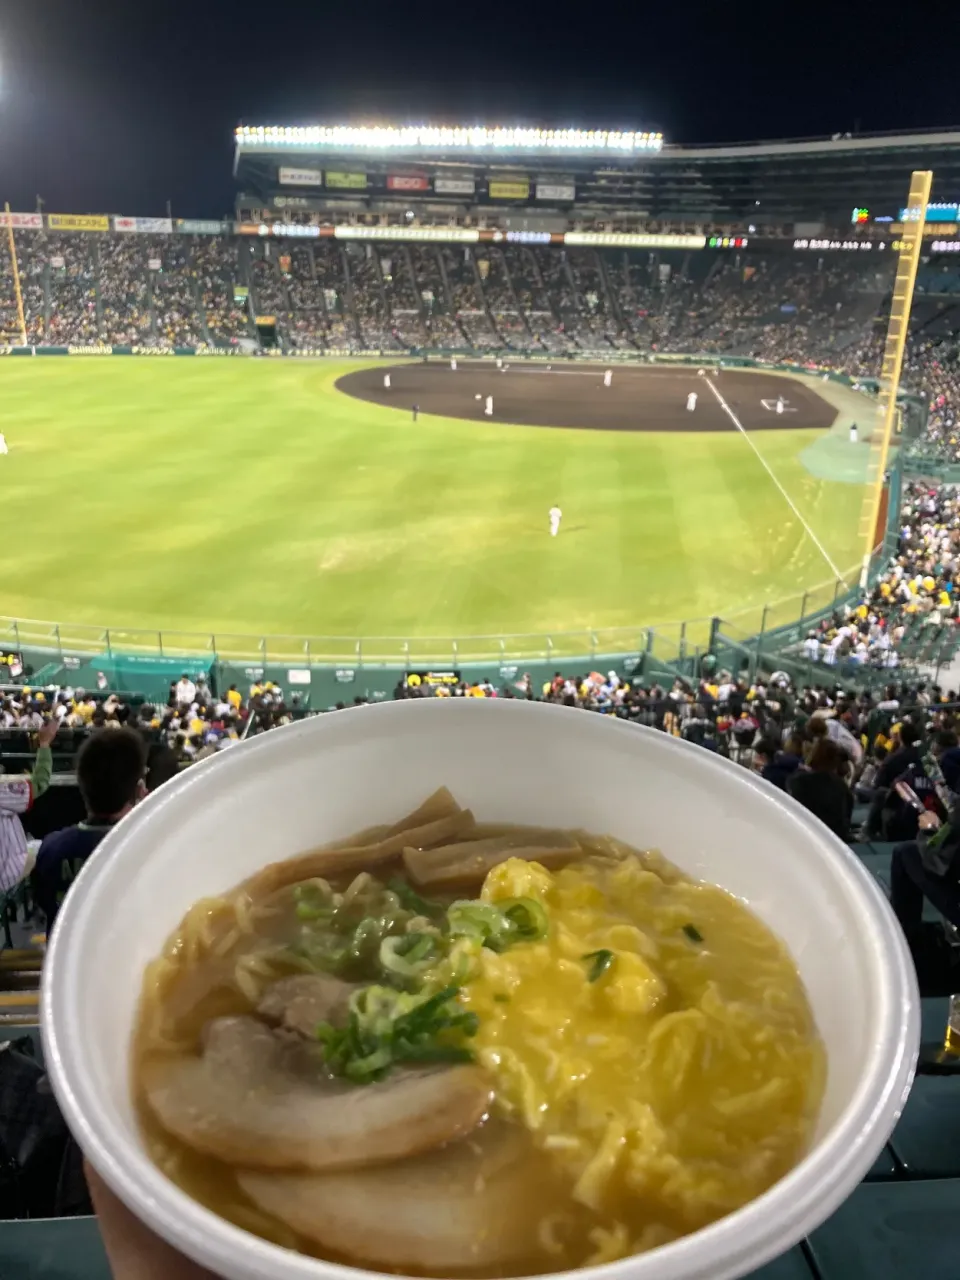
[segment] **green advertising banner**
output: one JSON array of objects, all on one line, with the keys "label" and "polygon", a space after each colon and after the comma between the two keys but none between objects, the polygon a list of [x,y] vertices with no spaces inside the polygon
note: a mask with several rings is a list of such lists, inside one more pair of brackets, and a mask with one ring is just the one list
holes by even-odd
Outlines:
[{"label": "green advertising banner", "polygon": [[177,219],[175,225],[176,232],[184,234],[211,235],[230,234],[234,228],[232,222],[225,222],[217,220]]},{"label": "green advertising banner", "polygon": [[328,171],[325,175],[325,185],[330,188],[345,189],[367,189],[367,173],[356,172]]}]

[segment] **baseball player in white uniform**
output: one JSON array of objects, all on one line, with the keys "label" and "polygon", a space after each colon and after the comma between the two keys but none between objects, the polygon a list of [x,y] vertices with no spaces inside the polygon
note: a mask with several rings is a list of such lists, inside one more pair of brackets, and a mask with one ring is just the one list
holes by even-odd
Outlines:
[{"label": "baseball player in white uniform", "polygon": [[550,531],[550,536],[555,537],[558,533],[562,517],[562,511],[556,503],[549,511]]}]

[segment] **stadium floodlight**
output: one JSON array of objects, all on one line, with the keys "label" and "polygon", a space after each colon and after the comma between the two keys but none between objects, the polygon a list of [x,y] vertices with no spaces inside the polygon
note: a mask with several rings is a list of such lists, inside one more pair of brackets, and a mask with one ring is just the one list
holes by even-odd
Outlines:
[{"label": "stadium floodlight", "polygon": [[455,149],[481,151],[512,152],[613,153],[626,155],[662,150],[663,138],[660,132],[583,130],[578,129],[544,130],[534,128],[470,126],[240,126],[236,130],[237,147],[281,147],[384,150],[424,150]]}]

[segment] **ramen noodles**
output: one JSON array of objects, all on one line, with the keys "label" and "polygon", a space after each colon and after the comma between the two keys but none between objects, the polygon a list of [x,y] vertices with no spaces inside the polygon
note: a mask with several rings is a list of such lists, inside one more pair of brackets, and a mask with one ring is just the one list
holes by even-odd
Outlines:
[{"label": "ramen noodles", "polygon": [[227,895],[195,904],[144,977],[132,1079],[148,1150],[162,1170],[187,1193],[232,1222],[277,1243],[321,1258],[413,1274],[488,1276],[533,1274],[608,1261],[661,1245],[715,1221],[763,1193],[804,1156],[825,1087],[825,1058],[801,980],[784,946],[744,905],[716,886],[691,881],[662,857],[589,833],[481,823],[442,789],[402,821],[267,867]]}]

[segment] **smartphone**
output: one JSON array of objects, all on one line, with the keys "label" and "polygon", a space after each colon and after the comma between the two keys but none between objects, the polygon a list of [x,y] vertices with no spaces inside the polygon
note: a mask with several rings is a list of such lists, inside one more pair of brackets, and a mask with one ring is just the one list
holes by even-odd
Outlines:
[{"label": "smartphone", "polygon": [[919,813],[925,812],[925,807],[915,791],[906,783],[902,781],[898,781],[894,783],[894,789],[897,794],[902,800]]}]

